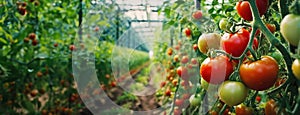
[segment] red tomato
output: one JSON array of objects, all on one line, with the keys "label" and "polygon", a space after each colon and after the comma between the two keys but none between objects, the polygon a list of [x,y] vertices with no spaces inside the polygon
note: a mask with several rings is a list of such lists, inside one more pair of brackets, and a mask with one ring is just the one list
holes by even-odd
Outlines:
[{"label": "red tomato", "polygon": [[192,32],[191,31],[189,28],[185,28],[184,31],[186,36],[189,37],[190,37]]},{"label": "red tomato", "polygon": [[265,110],[265,115],[276,115],[277,113],[275,109],[276,107],[276,102],[272,99],[270,100],[266,103]]},{"label": "red tomato", "polygon": [[188,56],[183,56],[181,60],[181,63],[186,64],[189,60]]},{"label": "red tomato", "polygon": [[[239,16],[248,21],[252,21],[253,20],[252,17],[252,13],[250,7],[250,5],[248,1],[239,1],[238,3],[237,1],[236,8],[237,11]],[[268,8],[268,0],[256,0],[256,4],[259,11],[260,16],[261,16],[266,13],[266,12]]]},{"label": "red tomato", "polygon": [[244,104],[242,104],[238,105],[235,109],[236,115],[252,115],[253,113],[253,109],[250,107],[245,106]]},{"label": "red tomato", "polygon": [[196,20],[197,20],[201,19],[203,15],[201,11],[199,10],[195,11],[192,15],[192,17]]},{"label": "red tomato", "polygon": [[261,60],[258,60],[253,62],[248,60],[249,61],[246,61],[241,65],[239,73],[240,73],[240,77],[243,82],[248,87],[251,89],[261,91],[261,90],[265,90],[273,86],[277,79],[277,75],[279,70],[279,67],[275,59],[269,56],[262,56]]},{"label": "red tomato", "polygon": [[188,69],[185,67],[181,67],[181,66],[177,68],[177,74],[181,77],[189,76],[188,75]]},{"label": "red tomato", "polygon": [[206,58],[202,64],[201,65],[200,70],[200,74],[204,80],[208,82],[209,83],[213,84],[217,84],[221,83],[226,80],[228,80],[228,79],[230,75],[233,71],[233,64],[230,62],[228,57],[224,56],[217,56],[219,57],[211,58]]},{"label": "red tomato", "polygon": [[[237,57],[241,56],[244,51],[246,48],[248,44],[250,38],[250,34],[249,31],[243,28],[239,32],[232,34],[227,34],[229,33],[224,34],[221,40],[221,46],[223,49],[225,51],[233,56]],[[256,38],[255,37],[253,45],[254,49],[258,47],[258,42]]]},{"label": "red tomato", "polygon": [[178,106],[182,106],[184,104],[184,100],[182,99],[176,99],[175,101],[175,105]]},{"label": "red tomato", "polygon": [[196,44],[195,45],[194,43],[193,48],[195,52],[198,48],[198,45]]},{"label": "red tomato", "polygon": [[271,33],[274,33],[276,30],[276,26],[273,24],[266,24],[267,28],[269,29]]}]

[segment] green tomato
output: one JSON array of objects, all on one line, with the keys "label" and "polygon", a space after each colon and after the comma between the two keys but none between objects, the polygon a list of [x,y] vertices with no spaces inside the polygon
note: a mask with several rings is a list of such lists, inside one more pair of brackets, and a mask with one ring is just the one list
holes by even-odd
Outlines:
[{"label": "green tomato", "polygon": [[219,88],[218,94],[221,100],[222,101],[226,104],[230,106],[234,106],[239,104],[243,102],[246,98],[248,94],[248,89],[243,83],[234,81],[224,81]]},{"label": "green tomato", "polygon": [[281,22],[280,27],[280,31],[282,35],[290,44],[294,46],[298,46],[298,45],[300,38],[299,39],[300,34],[299,29],[300,31],[300,15],[290,14],[289,14],[285,16]]},{"label": "green tomato", "polygon": [[230,32],[230,29],[232,25],[233,24],[229,22],[227,18],[222,18],[219,23],[219,25],[220,29],[225,31],[226,32]]},{"label": "green tomato", "polygon": [[279,63],[283,58],[280,52],[276,50],[275,52],[271,52],[270,55],[272,57]]},{"label": "green tomato", "polygon": [[194,93],[193,95],[191,95],[190,99],[189,97],[189,101],[192,107],[193,106],[199,106],[201,104],[201,100],[202,101],[200,96],[198,94],[196,98]]},{"label": "green tomato", "polygon": [[218,49],[220,48],[220,44],[221,36],[217,33],[205,33],[201,35],[198,40],[198,47],[200,51],[201,52],[205,54],[206,54],[209,49]]}]

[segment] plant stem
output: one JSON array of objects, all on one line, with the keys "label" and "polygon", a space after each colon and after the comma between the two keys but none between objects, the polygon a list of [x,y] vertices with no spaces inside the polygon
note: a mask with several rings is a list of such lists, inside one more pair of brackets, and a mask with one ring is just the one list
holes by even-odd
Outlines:
[{"label": "plant stem", "polygon": [[173,101],[172,105],[171,110],[169,114],[169,115],[173,115],[172,114],[174,111],[176,98],[177,93],[180,86],[180,82],[181,80],[182,79],[178,78],[178,82],[176,88],[173,100],[172,103]]},{"label": "plant stem", "polygon": [[268,29],[260,18],[257,7],[256,6],[255,0],[249,0],[250,6],[252,13],[253,19],[254,17],[253,25],[254,27],[257,26],[271,43],[274,46],[280,51],[283,56],[286,65],[288,70],[288,77],[285,83],[280,86],[269,92],[267,93],[270,95],[271,95],[279,91],[281,90],[279,89],[286,87],[288,83],[295,80],[295,78],[292,72],[291,66],[292,64],[292,59],[288,51],[287,50],[280,42]]}]

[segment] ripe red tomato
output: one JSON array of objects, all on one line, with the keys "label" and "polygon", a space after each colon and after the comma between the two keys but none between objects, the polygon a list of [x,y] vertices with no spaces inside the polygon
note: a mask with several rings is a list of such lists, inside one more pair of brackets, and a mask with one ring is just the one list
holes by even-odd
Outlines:
[{"label": "ripe red tomato", "polygon": [[266,27],[271,31],[269,32],[274,33],[276,30],[276,26],[273,24],[266,24]]},{"label": "ripe red tomato", "polygon": [[176,99],[175,101],[175,105],[178,106],[182,106],[184,104],[184,100],[182,99]]},{"label": "ripe red tomato", "polygon": [[55,42],[54,47],[58,47],[58,43],[56,43]]},{"label": "ripe red tomato", "polygon": [[200,10],[195,11],[192,15],[192,17],[196,20],[197,20],[201,19],[203,14],[202,13]]},{"label": "ripe red tomato", "polygon": [[201,65],[200,70],[200,74],[203,79],[209,83],[213,84],[217,84],[221,83],[226,80],[228,80],[228,79],[230,75],[233,71],[233,65],[230,61],[228,57],[224,56],[218,56],[214,58],[206,58]]},{"label": "ripe red tomato", "polygon": [[28,35],[29,39],[34,40],[36,38],[36,34],[35,33],[31,33]]},{"label": "ripe red tomato", "polygon": [[[249,31],[243,28],[239,32],[232,34],[225,33],[222,37],[221,42],[221,46],[223,49],[225,51],[233,56],[237,57],[241,56],[244,51],[246,48],[248,44],[250,37],[250,35]],[[255,38],[253,43],[253,47],[255,50],[258,46],[258,42],[256,38]]]},{"label": "ripe red tomato", "polygon": [[185,35],[188,37],[190,37],[192,32],[191,31],[189,28],[185,28],[184,31]]},{"label": "ripe red tomato", "polygon": [[250,107],[245,106],[244,104],[241,104],[237,106],[236,107],[235,109],[236,115],[252,115],[254,113],[252,108]]},{"label": "ripe red tomato", "polygon": [[260,96],[256,96],[256,100],[259,104],[261,100],[261,97]]},{"label": "ripe red tomato", "polygon": [[198,63],[197,59],[196,58],[192,58],[191,61],[191,62],[193,65],[197,65]]},{"label": "ripe red tomato", "polygon": [[166,81],[162,81],[164,82],[161,82],[160,86],[161,88],[165,86],[166,85]]},{"label": "ripe red tomato", "polygon": [[196,44],[195,45],[194,43],[193,48],[195,52],[198,48],[198,45]]},{"label": "ripe red tomato", "polygon": [[279,67],[275,59],[270,56],[262,56],[261,59],[253,62],[249,60],[245,61],[241,66],[239,71],[241,80],[246,84],[246,86],[250,88],[251,89],[261,91],[261,90],[265,90],[273,86],[277,79],[277,75],[279,70]]},{"label": "ripe red tomato", "polygon": [[185,67],[180,67],[182,66],[178,67],[176,71],[179,76],[183,78],[187,76],[188,76],[188,69]]},{"label": "ripe red tomato", "polygon": [[69,48],[72,52],[73,51],[75,50],[75,45],[70,45]]},{"label": "ripe red tomato", "polygon": [[176,108],[174,109],[174,113],[172,114],[177,115],[181,115],[182,111],[180,110],[182,109]]},{"label": "ripe red tomato", "polygon": [[165,92],[165,96],[171,96],[171,90],[168,88]]},{"label": "ripe red tomato", "polygon": [[35,40],[32,40],[32,45],[35,46],[38,44],[38,40],[37,39],[33,39]]},{"label": "ripe red tomato", "polygon": [[181,63],[186,64],[189,60],[188,56],[183,56],[181,60]]},{"label": "ripe red tomato", "polygon": [[272,99],[270,100],[266,103],[265,110],[265,115],[276,115],[277,113],[275,109],[277,105],[276,106],[276,102]]},{"label": "ripe red tomato", "polygon": [[[240,1],[236,3],[236,9],[238,13],[238,15],[244,19],[245,20],[250,21],[254,20],[252,18],[252,12],[250,8],[250,5],[248,1]],[[268,0],[256,0],[256,5],[259,11],[260,16],[261,16],[266,13],[266,12],[268,8]]]}]

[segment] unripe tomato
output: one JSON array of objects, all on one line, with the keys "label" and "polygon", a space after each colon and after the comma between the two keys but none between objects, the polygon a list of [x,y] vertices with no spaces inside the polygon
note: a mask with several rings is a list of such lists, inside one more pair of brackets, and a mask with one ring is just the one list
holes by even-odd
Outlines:
[{"label": "unripe tomato", "polygon": [[179,60],[179,55],[176,55],[173,57],[175,62],[178,62]]},{"label": "unripe tomato", "polygon": [[299,80],[300,80],[300,64],[299,59],[295,59],[292,64],[292,71],[295,77]]},{"label": "unripe tomato", "polygon": [[173,54],[173,49],[172,48],[168,48],[167,51],[167,55],[169,55],[169,56]]},{"label": "unripe tomato", "polygon": [[[252,12],[250,8],[250,5],[248,1],[239,1],[238,3],[237,1],[236,8],[237,12],[239,16],[243,18],[245,20],[250,21],[254,20],[252,18]],[[266,13],[266,12],[268,8],[268,0],[256,0],[256,5],[259,11],[260,16],[261,16]]]},{"label": "unripe tomato", "polygon": [[232,25],[233,24],[229,22],[227,18],[222,18],[219,23],[219,28],[224,31],[229,33],[230,31],[230,29]]},{"label": "unripe tomato", "polygon": [[209,83],[213,84],[217,84],[221,83],[226,80],[228,80],[228,79],[230,75],[233,71],[233,65],[228,58],[228,57],[221,55],[223,56],[218,56],[214,58],[206,58],[201,65],[200,70],[200,74],[203,79]]},{"label": "unripe tomato", "polygon": [[294,46],[298,46],[300,33],[299,31],[300,29],[300,15],[290,14],[289,14],[285,16],[281,22],[280,27],[280,31],[282,35],[290,44]]},{"label": "unripe tomato", "polygon": [[226,104],[230,106],[234,106],[239,104],[243,102],[246,98],[248,94],[248,89],[243,83],[234,81],[224,81],[219,88],[218,93],[219,96],[221,100],[222,101]]},{"label": "unripe tomato", "polygon": [[249,60],[245,61],[241,66],[239,71],[241,80],[245,83],[245,85],[251,89],[259,91],[265,90],[273,86],[275,83],[277,79],[277,75],[279,70],[279,67],[275,59],[270,56],[262,56],[261,59],[253,62]]},{"label": "unripe tomato", "polygon": [[206,33],[205,35],[205,33],[201,35],[198,39],[198,47],[200,51],[201,52],[205,54],[206,54],[209,49],[219,49],[220,47],[220,42],[221,36],[219,34],[215,33]]},{"label": "unripe tomato", "polygon": [[191,105],[192,106],[199,106],[201,103],[201,97],[198,95],[196,98],[194,93],[193,95],[191,95],[190,99],[189,97],[189,101]]}]

